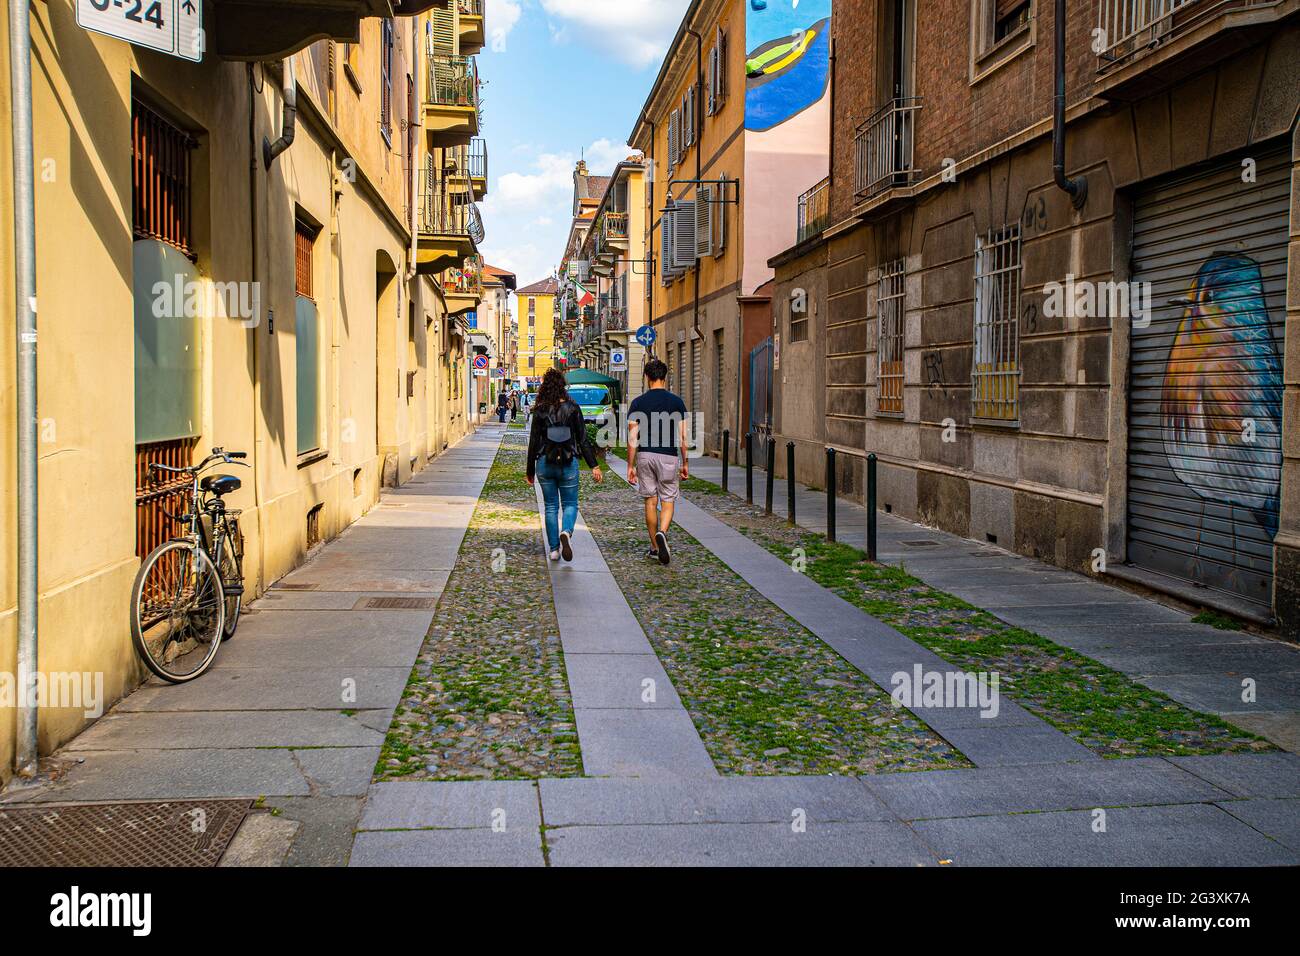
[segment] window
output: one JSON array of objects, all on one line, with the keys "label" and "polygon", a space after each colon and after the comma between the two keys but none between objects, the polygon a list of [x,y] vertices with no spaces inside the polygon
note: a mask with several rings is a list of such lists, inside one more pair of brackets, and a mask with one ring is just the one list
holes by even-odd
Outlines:
[{"label": "window", "polygon": [[972,36],[971,40],[972,80],[978,79],[984,74],[1033,44],[1034,0],[972,0]]},{"label": "window", "polygon": [[681,117],[679,111],[674,110],[670,115],[667,137],[668,167],[668,174],[670,178],[676,167],[681,149]]},{"label": "window", "polygon": [[710,116],[720,111],[727,92],[727,33],[719,26],[715,44],[709,54],[707,111]]},{"label": "window", "polygon": [[904,330],[905,270],[902,259],[881,265],[877,297],[878,335],[877,349],[878,363],[877,386],[877,410],[878,414],[897,415],[903,414],[904,356],[905,339]]},{"label": "window", "polygon": [[715,430],[721,442],[721,435],[724,425],[724,389],[723,384],[725,364],[724,334],[723,330],[717,330],[714,334],[714,413]]},{"label": "window", "polygon": [[381,100],[380,123],[381,134],[390,147],[392,139],[393,85],[393,69],[395,38],[395,28],[393,19],[385,19],[382,24],[381,69]]},{"label": "window", "polygon": [[362,87],[360,80],[360,65],[361,43],[344,43],[344,73],[357,94],[361,95]]},{"label": "window", "polygon": [[1020,252],[1022,248],[1019,223],[991,229],[987,235],[976,239],[974,341],[972,368],[972,413],[975,418],[1003,422],[1018,422],[1018,391],[1020,372],[1018,325],[1021,273]]},{"label": "window", "polygon": [[317,231],[313,226],[300,220],[296,225],[295,240],[295,328],[297,451],[300,456],[320,448],[320,378],[319,321],[313,294],[314,245]]},{"label": "window", "polygon": [[806,291],[799,289],[793,289],[788,303],[789,342],[800,342],[807,341],[809,336],[809,322],[810,306]]},{"label": "window", "polygon": [[135,237],[159,240],[173,246],[194,260],[191,230],[191,152],[196,144],[189,134],[140,101],[132,100],[133,150],[133,224]]}]

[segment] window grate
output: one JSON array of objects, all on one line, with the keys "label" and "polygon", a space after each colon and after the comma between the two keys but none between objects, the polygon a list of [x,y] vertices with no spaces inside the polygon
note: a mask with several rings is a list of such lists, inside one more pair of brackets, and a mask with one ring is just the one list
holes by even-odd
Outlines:
[{"label": "window grate", "polygon": [[132,100],[133,226],[136,238],[155,239],[172,245],[194,259],[191,229],[191,151],[197,143],[190,135],[138,100]]},{"label": "window grate", "polygon": [[877,411],[881,414],[899,415],[903,414],[905,333],[904,328],[905,262],[900,259],[882,265],[878,288],[878,342]]},{"label": "window grate", "polygon": [[305,223],[299,221],[296,225],[295,248],[295,294],[313,299],[313,272],[312,267],[315,230]]},{"label": "window grate", "polygon": [[192,481],[186,476],[160,473],[158,483],[150,483],[149,466],[153,463],[175,468],[187,467],[192,464],[197,438],[183,438],[137,445],[136,469],[137,538],[136,551],[138,557],[144,558],[160,545],[188,529],[175,521],[167,514],[182,514],[188,507]]},{"label": "window grate", "polygon": [[1018,323],[1021,280],[1021,236],[1019,223],[989,230],[988,235],[976,239],[975,279],[974,353],[972,363],[972,413],[975,418],[1001,422],[1017,422],[1019,417],[1019,399],[1020,361]]}]

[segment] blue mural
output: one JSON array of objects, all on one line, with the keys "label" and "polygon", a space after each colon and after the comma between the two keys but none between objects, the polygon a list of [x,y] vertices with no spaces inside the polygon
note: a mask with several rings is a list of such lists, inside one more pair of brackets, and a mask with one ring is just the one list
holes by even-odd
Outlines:
[{"label": "blue mural", "polygon": [[764,131],[784,123],[821,100],[829,84],[831,0],[750,0],[746,24],[746,130]]}]

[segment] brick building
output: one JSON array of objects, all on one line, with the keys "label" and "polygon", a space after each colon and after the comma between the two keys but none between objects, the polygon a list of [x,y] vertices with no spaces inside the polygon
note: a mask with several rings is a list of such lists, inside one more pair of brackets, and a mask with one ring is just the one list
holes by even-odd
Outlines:
[{"label": "brick building", "polygon": [[832,158],[825,207],[770,263],[775,268],[773,430],[799,445],[799,479],[822,484],[823,446],[841,448],[839,486],[861,499],[864,452],[879,455],[880,508],[1083,572],[1110,574],[1300,633],[1300,228],[1295,127],[1300,88],[1300,20],[1295,2],[1067,2],[1063,53],[1065,178],[1087,181],[1081,203],[1053,180],[1054,6],[1041,0],[933,0],[838,0],[834,22]]}]

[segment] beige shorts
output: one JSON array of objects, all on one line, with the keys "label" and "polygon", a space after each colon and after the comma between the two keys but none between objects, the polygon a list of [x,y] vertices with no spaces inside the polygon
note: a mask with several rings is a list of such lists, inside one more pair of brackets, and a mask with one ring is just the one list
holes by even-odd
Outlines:
[{"label": "beige shorts", "polygon": [[655,453],[639,453],[636,458],[637,489],[643,498],[658,498],[662,501],[675,501],[679,494],[680,472],[680,457]]}]

